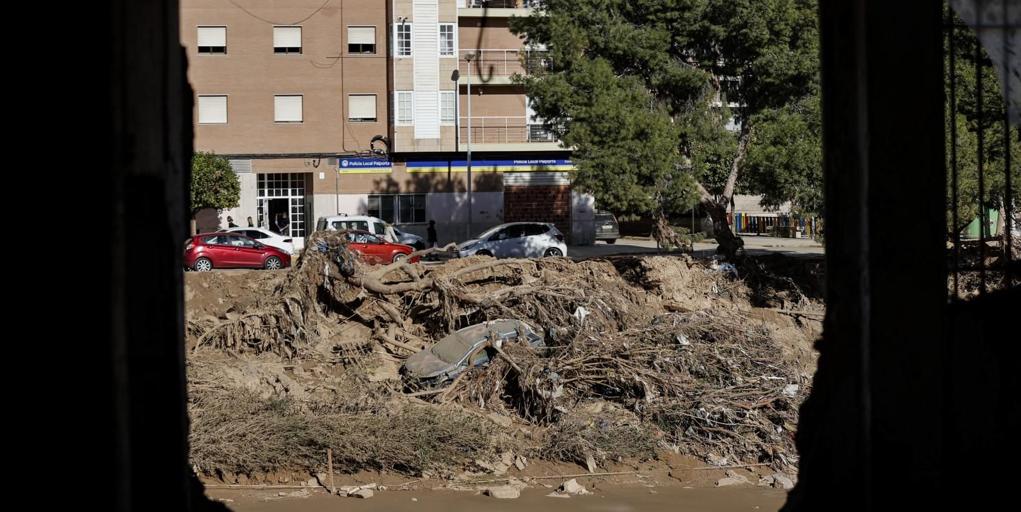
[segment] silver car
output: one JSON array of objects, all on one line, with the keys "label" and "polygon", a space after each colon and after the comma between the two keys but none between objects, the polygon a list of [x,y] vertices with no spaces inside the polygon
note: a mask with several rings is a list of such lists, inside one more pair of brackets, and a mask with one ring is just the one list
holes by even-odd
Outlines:
[{"label": "silver car", "polygon": [[397,238],[397,243],[411,246],[418,250],[422,250],[426,248],[426,242],[422,237],[412,233],[401,230],[396,227],[390,226]]},{"label": "silver car", "polygon": [[475,255],[486,255],[498,258],[528,258],[566,256],[567,248],[564,235],[552,224],[535,222],[516,222],[496,226],[484,232],[476,239],[470,240],[458,245],[458,256],[463,257]]},{"label": "silver car", "polygon": [[445,337],[429,348],[410,356],[403,364],[401,372],[406,379],[421,386],[435,386],[449,381],[470,367],[488,364],[497,352],[491,348],[493,344],[499,348],[502,344],[516,341],[525,343],[534,348],[544,346],[543,338],[530,326],[522,321],[510,319],[498,319],[470,326],[457,331]]}]

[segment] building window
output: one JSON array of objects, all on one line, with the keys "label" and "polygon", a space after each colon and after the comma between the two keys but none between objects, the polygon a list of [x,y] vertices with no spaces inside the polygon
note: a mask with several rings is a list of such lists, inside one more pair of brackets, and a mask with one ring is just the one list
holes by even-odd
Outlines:
[{"label": "building window", "polygon": [[376,48],[375,27],[362,27],[348,26],[348,54],[376,54]]},{"label": "building window", "polygon": [[279,54],[298,54],[302,53],[301,31],[301,27],[281,26],[273,27],[273,33],[274,53]]},{"label": "building window", "polygon": [[455,51],[456,47],[455,40],[455,24],[439,24],[439,55],[445,57],[451,57],[455,56]]},{"label": "building window", "polygon": [[198,120],[199,124],[227,124],[227,96],[223,95],[200,95],[198,98]]},{"label": "building window", "polygon": [[457,95],[456,91],[440,91],[440,121],[444,124],[454,124],[456,119],[456,103]]},{"label": "building window", "polygon": [[396,43],[395,48],[397,57],[408,57],[412,56],[412,25],[408,23],[395,24],[395,34]]},{"label": "building window", "polygon": [[303,120],[303,97],[300,95],[278,95],[274,97],[274,118],[275,122],[284,123],[301,123]]},{"label": "building window", "polygon": [[367,202],[368,214],[392,224],[426,223],[425,194],[396,194],[394,195],[369,195]]},{"label": "building window", "polygon": [[426,222],[425,205],[425,195],[421,194],[404,194],[398,196],[398,215],[400,224],[418,223],[422,223]]},{"label": "building window", "polygon": [[369,215],[373,216],[392,224],[394,223],[394,195],[369,195],[367,201],[367,210]]},{"label": "building window", "polygon": [[374,122],[377,120],[376,111],[376,95],[370,94],[352,94],[348,96],[348,120],[358,122]]},{"label": "building window", "polygon": [[399,125],[410,125],[414,122],[413,99],[413,92],[409,91],[399,91],[395,93],[396,97],[396,123]]},{"label": "building window", "polygon": [[203,54],[227,54],[226,43],[226,27],[220,26],[216,27],[197,27],[197,43],[198,53]]}]

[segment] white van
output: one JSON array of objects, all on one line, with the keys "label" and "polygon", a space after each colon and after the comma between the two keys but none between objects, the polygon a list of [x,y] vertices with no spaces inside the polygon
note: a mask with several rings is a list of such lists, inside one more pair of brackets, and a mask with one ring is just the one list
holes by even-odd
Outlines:
[{"label": "white van", "polygon": [[316,230],[330,230],[334,231],[347,230],[358,230],[367,231],[383,238],[387,241],[393,243],[399,243],[398,238],[391,227],[387,223],[377,217],[357,215],[353,216],[343,215],[337,215],[318,218]]}]

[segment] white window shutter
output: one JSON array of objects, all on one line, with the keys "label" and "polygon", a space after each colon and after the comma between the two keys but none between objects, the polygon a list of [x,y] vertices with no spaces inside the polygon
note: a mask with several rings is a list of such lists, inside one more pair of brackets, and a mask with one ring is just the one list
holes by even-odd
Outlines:
[{"label": "white window shutter", "polygon": [[348,27],[348,44],[375,44],[375,27]]},{"label": "white window shutter", "polygon": [[227,96],[198,96],[198,110],[199,118],[198,122],[201,124],[223,124],[227,123]]},{"label": "white window shutter", "polygon": [[273,31],[274,47],[283,48],[292,48],[301,47],[301,27],[273,27]]},{"label": "white window shutter", "polygon": [[291,95],[283,96],[274,96],[275,108],[275,116],[274,120],[277,122],[300,122],[303,120],[302,111],[302,96],[298,95]]},{"label": "white window shutter", "polygon": [[198,27],[197,32],[197,46],[202,47],[226,47],[226,27]]},{"label": "white window shutter", "polygon": [[349,95],[348,119],[376,119],[376,95]]}]

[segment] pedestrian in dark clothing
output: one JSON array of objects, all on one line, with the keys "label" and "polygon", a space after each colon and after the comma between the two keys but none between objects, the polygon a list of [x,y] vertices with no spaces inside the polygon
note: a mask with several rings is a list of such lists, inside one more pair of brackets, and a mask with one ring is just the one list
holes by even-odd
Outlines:
[{"label": "pedestrian in dark clothing", "polygon": [[228,228],[234,228],[238,227],[234,222],[232,217],[228,215],[227,220],[228,224]]},{"label": "pedestrian in dark clothing", "polygon": [[437,235],[435,227],[435,221],[430,219],[427,231],[427,241],[430,248],[437,246]]}]

